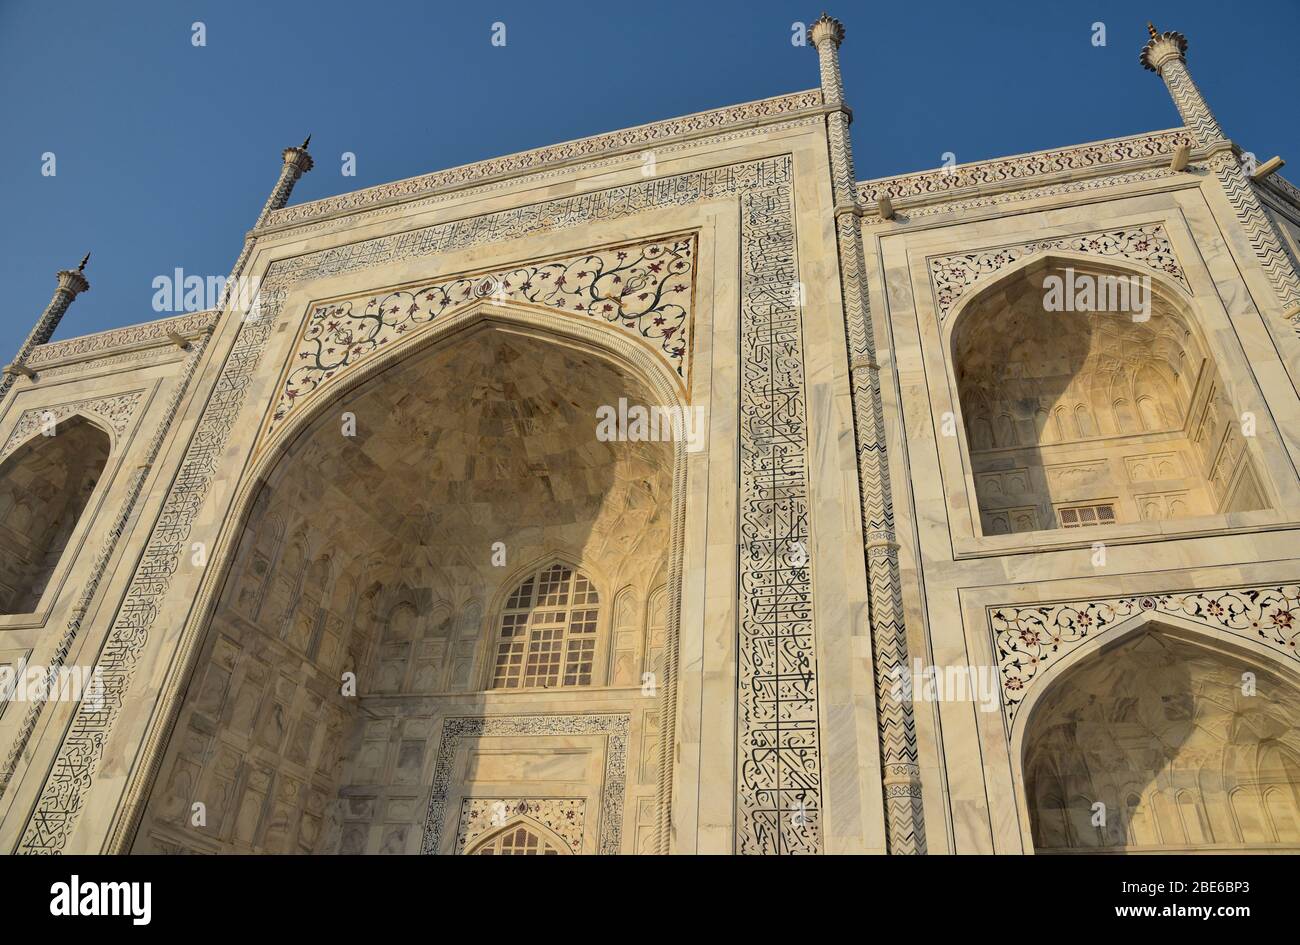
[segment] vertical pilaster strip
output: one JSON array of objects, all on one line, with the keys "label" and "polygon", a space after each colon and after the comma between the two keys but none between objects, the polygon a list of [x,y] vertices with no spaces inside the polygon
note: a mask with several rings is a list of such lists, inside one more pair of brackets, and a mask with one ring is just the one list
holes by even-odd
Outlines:
[{"label": "vertical pilaster strip", "polygon": [[87,253],[76,270],[62,270],[57,273],[58,284],[50,301],[12,361],[0,377],[0,402],[7,395],[17,376],[23,372],[27,359],[35,348],[48,342],[72,302],[79,294],[88,290],[90,286],[84,275],[84,269],[89,259]]},{"label": "vertical pilaster strip", "polygon": [[916,731],[912,705],[901,697],[898,682],[908,670],[908,651],[888,465],[879,372],[870,318],[866,272],[849,130],[849,114],[844,107],[838,48],[845,34],[842,24],[824,14],[812,27],[812,38],[819,55],[822,88],[827,105],[840,107],[827,115],[828,142],[834,197],[839,264],[850,361],[850,376],[868,580],[870,585],[869,604],[889,853],[920,854],[926,850]]},{"label": "vertical pilaster strip", "polygon": [[1280,302],[1285,316],[1300,335],[1300,278],[1273,221],[1268,217],[1249,178],[1186,66],[1187,39],[1176,31],[1161,32],[1148,23],[1150,39],[1140,54],[1140,64],[1162,78],[1186,127],[1195,135],[1198,145],[1203,148],[1224,147],[1211,156],[1208,163],[1218,179]]},{"label": "vertical pilaster strip", "polygon": [[792,183],[773,179],[745,192],[741,198],[742,245],[740,439],[740,564],[737,705],[738,794],[736,821],[736,852],[743,854],[820,853],[822,848],[821,771],[817,663],[808,512],[808,438],[801,310],[795,296],[798,278]]}]

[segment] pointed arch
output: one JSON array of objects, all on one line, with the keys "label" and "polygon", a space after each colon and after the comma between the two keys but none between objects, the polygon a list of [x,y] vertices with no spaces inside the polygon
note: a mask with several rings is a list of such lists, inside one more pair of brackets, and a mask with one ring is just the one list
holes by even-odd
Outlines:
[{"label": "pointed arch", "polygon": [[[970,475],[973,520],[979,521],[985,534],[1019,532],[1006,523],[1017,512],[1032,531],[1068,527],[1097,527],[1268,508],[1259,477],[1258,443],[1246,443],[1234,433],[1236,410],[1219,378],[1208,346],[1195,326],[1186,292],[1159,274],[1115,260],[1052,251],[1012,264],[963,295],[943,328],[958,419],[955,433]],[[1099,285],[1130,276],[1150,285],[1145,311],[1046,309],[1047,279]],[[1173,457],[1181,473],[1150,486],[1130,474],[1131,465],[1157,456]],[[998,486],[1004,472],[1024,476],[1033,488],[1011,501]]]},{"label": "pointed arch", "polygon": [[[1025,835],[1035,850],[1065,853],[1087,848],[1178,851],[1251,849],[1300,851],[1300,765],[1272,761],[1277,757],[1300,758],[1300,736],[1292,722],[1300,711],[1300,674],[1273,655],[1261,664],[1258,648],[1194,623],[1163,616],[1136,620],[1053,668],[1013,728],[1012,746]],[[1083,831],[1089,813],[1100,801],[1110,824],[1095,838]],[[1070,797],[1064,822],[1075,825],[1067,837],[1055,826],[1062,818],[1048,798]],[[1258,692],[1247,694],[1242,686],[1243,672],[1258,674]],[[1288,743],[1280,745],[1271,736],[1281,731]]]},{"label": "pointed arch", "polygon": [[563,688],[588,686],[594,683],[601,618],[601,595],[586,572],[559,560],[530,573],[512,587],[497,617],[487,689]]},{"label": "pointed arch", "polygon": [[47,587],[105,471],[112,446],[111,434],[87,415],[75,414],[56,424],[51,430],[37,432],[17,447],[0,465],[0,614],[30,613],[39,609]]},{"label": "pointed arch", "polygon": [[[661,377],[652,361],[641,367],[636,343],[588,330],[581,324],[554,324],[534,313],[522,313],[494,304],[473,306],[457,320],[447,317],[441,326],[417,339],[401,339],[370,363],[357,365],[355,372],[290,415],[283,426],[257,446],[248,472],[235,493],[232,516],[227,518],[219,548],[213,555],[214,568],[205,576],[200,596],[185,632],[187,640],[214,626],[213,616],[221,602],[215,597],[219,569],[229,567],[231,549],[247,522],[252,500],[264,487],[282,498],[288,509],[312,508],[313,486],[329,485],[328,474],[341,465],[318,461],[331,456],[326,441],[337,443],[335,409],[348,396],[371,397],[374,403],[399,392],[411,393],[408,383],[431,364],[453,359],[452,349],[484,355],[476,368],[477,383],[494,393],[492,365],[515,366],[515,377],[544,390],[540,405],[580,411],[587,416],[587,403],[609,403],[605,400],[592,400],[589,394],[605,395],[616,390],[634,390],[637,396],[668,406],[684,406],[684,397]],[[350,666],[359,673],[357,693],[363,697],[376,691],[366,678],[367,668],[382,659],[380,638],[394,615],[390,608],[402,604],[401,582],[428,584],[413,577],[450,540],[463,545],[466,532],[463,518],[451,523],[424,514],[430,509],[421,507],[419,520],[409,514],[396,524],[379,519],[385,507],[393,508],[395,497],[382,489],[387,481],[376,474],[374,464],[356,471],[375,487],[366,494],[375,498],[349,528],[358,535],[367,535],[373,522],[384,524],[374,543],[363,541],[361,549],[342,542],[356,554],[363,588],[357,596],[355,624],[376,624],[376,632],[365,641],[368,658],[349,657]],[[685,444],[677,443],[662,449],[663,462],[655,461],[653,474],[673,483],[663,494],[665,512],[671,502],[671,516],[663,516],[663,539],[657,546],[669,561],[671,594],[680,595],[680,554],[684,510]],[[601,372],[599,379],[578,395],[545,386],[545,373],[526,377],[534,342],[552,360],[581,364]],[[478,601],[490,601],[500,582],[499,574],[491,570],[485,548],[481,559],[475,555],[469,565],[482,571],[483,583],[476,589],[462,588],[446,595],[453,602],[472,597]],[[305,550],[287,560],[303,562],[304,567],[320,549],[339,544],[340,534],[324,517],[308,516],[315,530],[313,541],[301,540]],[[665,808],[670,796],[673,743],[669,736],[658,743],[660,782],[657,803]],[[402,426],[366,430],[367,443],[377,447],[383,435],[388,443],[409,442],[419,432]],[[356,756],[356,767],[367,770],[362,781],[379,773],[378,747],[364,747]],[[571,544],[562,531],[525,544],[530,553],[557,543]],[[604,609],[607,585],[586,561],[574,562],[598,585],[600,606]],[[180,700],[181,693],[173,688],[165,698],[172,700],[165,710],[175,718],[191,708]],[[403,740],[400,757],[413,757],[423,749],[422,735]],[[525,423],[533,416],[502,413],[487,418],[506,426]],[[659,692],[661,706],[675,704],[675,680],[670,676]],[[359,717],[341,717],[331,730],[333,735],[351,723],[354,733],[366,722]],[[419,610],[434,589],[421,586],[405,589],[426,596],[404,601]],[[471,621],[475,625],[491,626],[495,611],[484,605],[469,604],[467,610],[483,605],[482,617]],[[396,387],[383,383],[359,389],[391,368]],[[166,759],[178,758],[184,747],[173,734]],[[423,487],[415,484],[402,492],[400,508],[410,508],[411,490]],[[479,636],[491,644],[491,634],[467,633],[465,642],[477,645]],[[428,484],[463,481],[431,473]],[[300,464],[281,463],[288,456],[309,458]],[[668,635],[667,645],[676,645],[675,622]],[[672,732],[671,712],[665,710],[665,730]],[[177,735],[186,729],[183,716],[173,729]],[[577,546],[571,557],[581,557],[586,549]],[[426,350],[430,356],[427,361],[415,357]],[[457,497],[438,496],[444,505]],[[300,470],[298,478],[289,477],[290,469]],[[398,622],[415,619],[397,614]],[[626,343],[627,357],[617,349]],[[346,772],[337,777],[352,778],[354,773]],[[481,676],[465,688],[472,690]],[[370,556],[387,559],[372,563]],[[207,621],[206,625],[194,624],[195,619]],[[562,552],[553,557],[566,561]],[[337,684],[320,687],[335,690]],[[476,454],[464,454],[469,461]]]},{"label": "pointed arch", "polygon": [[690,399],[679,378],[643,345],[602,322],[591,321],[517,303],[475,300],[447,313],[423,329],[385,346],[384,353],[367,359],[334,378],[305,404],[272,430],[270,404],[264,421],[254,469],[259,475],[268,471],[277,454],[349,393],[367,381],[417,353],[449,342],[452,338],[485,328],[532,334],[558,344],[575,346],[632,375],[647,387],[658,405],[683,408]]},{"label": "pointed arch", "polygon": [[535,820],[526,816],[517,816],[504,826],[475,841],[466,851],[466,855],[570,855],[571,851],[567,843],[552,830]]}]

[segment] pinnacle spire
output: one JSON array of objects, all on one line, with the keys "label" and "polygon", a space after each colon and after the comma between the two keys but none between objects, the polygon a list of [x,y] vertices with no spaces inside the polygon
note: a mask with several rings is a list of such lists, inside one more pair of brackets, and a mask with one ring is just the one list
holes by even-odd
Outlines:
[{"label": "pinnacle spire", "polygon": [[78,266],[77,271],[79,272],[83,272],[88,262],[90,257],[90,253],[88,251],[83,258]]}]

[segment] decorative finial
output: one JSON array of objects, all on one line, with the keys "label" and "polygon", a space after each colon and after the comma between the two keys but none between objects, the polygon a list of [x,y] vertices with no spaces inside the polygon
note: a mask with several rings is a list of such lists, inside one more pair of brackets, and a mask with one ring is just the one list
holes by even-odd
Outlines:
[{"label": "decorative finial", "polygon": [[89,251],[83,258],[80,263],[77,270],[79,272],[83,272],[88,262],[90,257]]},{"label": "decorative finial", "polygon": [[823,12],[818,20],[813,23],[810,33],[814,46],[818,46],[822,41],[831,40],[837,48],[842,42],[845,35],[845,30],[842,23],[825,12]]},{"label": "decorative finial", "polygon": [[1172,57],[1184,59],[1187,47],[1187,41],[1184,35],[1175,31],[1161,32],[1149,21],[1147,27],[1150,38],[1142,50],[1139,60],[1142,66],[1151,71],[1159,73],[1160,67]]},{"label": "decorative finial", "polygon": [[301,146],[302,151],[308,148],[311,138],[311,134],[308,134]]}]

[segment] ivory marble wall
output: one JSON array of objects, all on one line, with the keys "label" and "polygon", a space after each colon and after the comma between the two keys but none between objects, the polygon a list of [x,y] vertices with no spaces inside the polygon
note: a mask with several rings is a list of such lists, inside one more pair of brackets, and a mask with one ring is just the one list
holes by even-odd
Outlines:
[{"label": "ivory marble wall", "polygon": [[[824,16],[811,33],[823,75],[821,88],[602,135],[304,204],[285,204],[312,157],[294,147],[235,267],[259,292],[202,312],[36,347],[0,404],[0,482],[36,508],[19,460],[44,413],[104,431],[108,454],[74,525],[59,517],[46,580],[30,610],[0,616],[0,662],[97,666],[108,683],[106,704],[11,703],[0,716],[0,848],[8,852],[596,853],[1057,852],[1120,847],[1294,847],[1294,745],[1271,731],[1294,711],[1300,610],[1300,351],[1284,262],[1300,229],[1300,192],[1280,179],[1249,181],[1196,97],[1180,96],[1184,127],[856,184],[837,56],[844,27]],[[1066,271],[1149,280],[1152,317],[1122,326],[1074,313],[1067,332],[1043,321],[1043,276]],[[691,415],[696,442],[596,438],[596,411],[624,399]],[[1178,711],[1162,718],[1148,699],[1112,727],[1069,700],[1072,690],[1128,706],[1140,665]],[[898,695],[891,683],[915,667],[965,672],[974,698]],[[1108,746],[1173,734],[1189,749],[1168,764]],[[1096,792],[1121,809],[1111,833],[1079,831],[1079,815]],[[1177,33],[1149,43],[1171,83],[1182,83]],[[1179,807],[1193,757],[1216,769],[1218,781]],[[1126,776],[1084,785],[1079,762],[1097,756]],[[1186,730],[1191,719],[1248,732],[1199,743]],[[1265,683],[1254,703],[1232,696],[1233,681],[1250,671]],[[551,567],[568,582],[565,602],[539,592]],[[1102,500],[1117,514],[1084,522],[1077,507]],[[1253,777],[1263,789],[1232,800]]]}]

